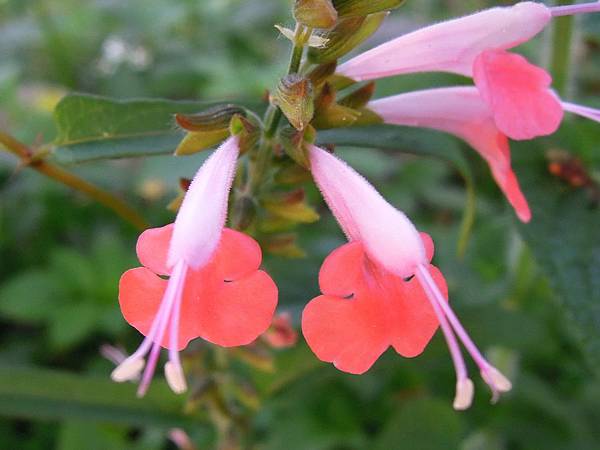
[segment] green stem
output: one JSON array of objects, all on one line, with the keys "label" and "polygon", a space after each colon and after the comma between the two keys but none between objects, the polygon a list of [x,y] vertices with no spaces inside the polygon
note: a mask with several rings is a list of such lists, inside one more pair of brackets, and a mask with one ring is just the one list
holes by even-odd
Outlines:
[{"label": "green stem", "polygon": [[28,166],[41,173],[69,187],[86,194],[91,198],[97,201],[111,210],[138,229],[143,230],[149,227],[148,223],[134,210],[123,201],[112,194],[61,168],[47,162],[42,159],[37,160],[33,159],[34,152],[26,146],[11,136],[4,133],[0,132],[0,144],[20,159],[23,165]]},{"label": "green stem", "polygon": [[[558,17],[553,20],[552,55],[550,65],[551,72],[553,76],[553,85],[556,90],[561,96],[565,95],[569,85],[570,78],[571,58],[572,52],[571,52],[574,18],[573,16],[566,16],[562,17]],[[557,0],[556,5],[567,5],[572,3],[572,0]]]},{"label": "green stem", "polygon": [[[265,130],[253,161],[250,167],[248,184],[246,194],[251,196],[260,186],[268,169],[271,158],[272,148],[272,140],[276,132],[282,117],[282,112],[277,106],[270,104],[265,114],[264,119]],[[287,75],[298,73],[302,59],[306,42],[312,31],[312,30],[298,23],[295,30],[294,44],[292,50],[288,67]]]},{"label": "green stem", "polygon": [[[298,23],[295,30],[294,44],[292,50],[288,67],[287,75],[295,74],[299,72],[307,36],[310,36],[311,30]],[[276,131],[282,116],[281,110],[277,107],[271,104],[265,115],[265,136],[269,138],[273,137]]]}]

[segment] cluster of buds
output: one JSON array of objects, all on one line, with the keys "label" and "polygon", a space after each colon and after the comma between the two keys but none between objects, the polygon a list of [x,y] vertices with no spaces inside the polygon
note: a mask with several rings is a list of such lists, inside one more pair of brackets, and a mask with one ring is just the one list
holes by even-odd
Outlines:
[{"label": "cluster of buds", "polygon": [[[429,235],[420,232],[401,211],[386,201],[365,178],[328,150],[315,145],[319,129],[378,123],[431,128],[454,134],[474,148],[488,162],[494,178],[523,222],[530,220],[531,212],[510,164],[509,139],[524,140],[553,133],[560,126],[565,110],[600,122],[600,112],[561,100],[551,88],[551,75],[509,50],[533,38],[557,16],[600,11],[600,2],[551,8],[532,1],[494,8],[408,33],[338,65],[338,60],[376,31],[390,9],[400,6],[401,0],[296,0],[294,11],[296,30],[278,29],[294,43],[289,71],[272,94],[264,120],[241,106],[225,105],[193,115],[177,115],[177,122],[187,133],[175,154],[186,155],[221,143],[190,183],[173,224],[143,232],[136,247],[142,266],[124,273],[120,283],[120,304],[125,319],[146,336],[139,349],[112,372],[116,381],[141,379],[139,394],[146,392],[162,346],[170,352],[164,375],[175,393],[186,391],[186,379],[177,353],[196,337],[224,347],[250,344],[268,329],[277,305],[278,289],[269,275],[260,269],[262,249],[289,256],[302,255],[290,231],[296,224],[314,222],[320,217],[308,204],[300,184],[312,177],[349,242],[333,251],[324,262],[319,275],[320,296],[308,302],[301,318],[304,338],[318,358],[348,373],[363,374],[390,346],[402,356],[413,357],[422,353],[439,327],[445,337],[456,372],[455,408],[462,411],[471,405],[474,390],[461,349],[460,343],[478,367],[483,380],[491,388],[494,400],[511,388],[511,382],[483,356],[449,305],[447,287],[441,271],[431,263],[435,247]],[[445,71],[472,77],[474,86],[440,87],[373,100],[374,80],[387,76],[428,71]],[[291,344],[296,339],[285,318],[263,338],[276,348]],[[225,228],[228,212],[232,228]],[[288,124],[279,126],[284,115]]]}]

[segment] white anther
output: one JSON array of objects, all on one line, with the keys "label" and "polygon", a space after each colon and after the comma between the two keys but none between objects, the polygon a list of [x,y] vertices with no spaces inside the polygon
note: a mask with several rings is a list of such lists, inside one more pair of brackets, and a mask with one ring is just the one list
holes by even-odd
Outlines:
[{"label": "white anther", "polygon": [[184,393],[187,389],[187,385],[184,373],[180,365],[175,364],[168,360],[164,367],[165,376],[168,384],[172,391],[178,394]]},{"label": "white anther", "polygon": [[122,382],[135,380],[139,378],[140,374],[143,369],[145,365],[145,360],[142,358],[136,358],[131,360],[127,359],[125,360],[112,371],[111,376],[112,380],[116,382]]},{"label": "white anther", "polygon": [[512,388],[512,384],[509,379],[494,367],[490,366],[481,372],[482,377],[487,384],[493,389],[501,393],[510,391]]},{"label": "white anther", "polygon": [[466,410],[471,406],[473,398],[474,392],[474,387],[473,383],[469,378],[465,378],[457,381],[456,386],[456,392],[454,401],[453,406],[455,410]]}]

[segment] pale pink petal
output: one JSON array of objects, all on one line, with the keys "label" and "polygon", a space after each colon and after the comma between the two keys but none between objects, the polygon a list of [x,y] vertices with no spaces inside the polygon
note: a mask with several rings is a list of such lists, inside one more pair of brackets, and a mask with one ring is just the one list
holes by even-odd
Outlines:
[{"label": "pale pink petal", "polygon": [[205,162],[195,176],[186,194],[176,219],[168,257],[168,266],[172,267],[179,261],[183,260],[191,267],[197,269],[209,261],[219,243],[226,218],[229,192],[232,184],[239,151],[238,138],[234,136],[225,141]]},{"label": "pale pink petal", "polygon": [[473,78],[482,98],[489,106],[493,113],[496,124],[500,130],[509,137],[516,140],[526,140],[554,133],[560,125],[564,112],[559,100],[556,95],[549,88],[553,79],[546,71],[530,63],[523,56],[500,50],[486,50],[475,59]]},{"label": "pale pink petal", "polygon": [[471,76],[473,63],[478,54],[487,49],[509,49],[529,40],[541,31],[551,21],[551,11],[541,3],[529,2],[522,2],[510,7],[496,7],[475,14],[426,27],[402,36],[363,53],[343,64],[338,69],[338,73],[358,81],[374,79],[401,74],[432,71],[451,72]]},{"label": "pale pink petal", "polygon": [[377,100],[370,102],[368,107],[384,119],[386,123],[406,126],[430,128],[454,134],[467,142],[486,160],[496,181],[522,221],[526,222],[530,220],[531,214],[511,167],[508,139],[496,126],[490,110],[475,87],[451,87],[417,91]]},{"label": "pale pink petal", "polygon": [[380,264],[390,272],[405,278],[413,275],[417,264],[427,264],[426,251],[418,231],[406,216],[387,202],[367,180],[338,158],[324,150],[310,145],[309,155],[312,174],[328,205],[350,241],[361,241],[369,257]]}]

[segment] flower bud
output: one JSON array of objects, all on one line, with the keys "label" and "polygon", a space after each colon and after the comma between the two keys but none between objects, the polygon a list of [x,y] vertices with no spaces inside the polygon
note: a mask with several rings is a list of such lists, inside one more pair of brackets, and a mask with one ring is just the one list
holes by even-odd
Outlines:
[{"label": "flower bud", "polygon": [[388,11],[396,8],[403,4],[405,0],[333,0],[333,4],[340,18],[363,16],[383,11]]},{"label": "flower bud", "polygon": [[365,107],[372,97],[375,91],[375,82],[369,82],[369,83],[349,94],[339,101],[339,104],[354,109],[359,109]]},{"label": "flower bud", "polygon": [[176,149],[174,154],[177,156],[190,155],[206,149],[212,148],[229,136],[229,133],[227,129],[221,130],[188,132]]},{"label": "flower bud", "polygon": [[294,7],[294,16],[297,22],[301,23],[307,27],[324,29],[333,27],[337,21],[338,13],[332,4],[331,0],[296,0]]},{"label": "flower bud", "polygon": [[238,136],[240,149],[240,155],[254,148],[258,143],[261,133],[260,120],[253,115],[255,114],[249,114],[245,116],[236,113],[231,119],[228,132],[234,136]]},{"label": "flower bud", "polygon": [[176,114],[175,119],[178,125],[182,128],[188,131],[201,132],[205,132],[221,130],[227,130],[230,122],[234,115],[239,115],[246,116],[247,113],[245,109],[239,106],[231,104],[225,104],[212,107],[199,113],[193,114]]},{"label": "flower bud", "polygon": [[305,130],[299,131],[291,127],[283,127],[279,132],[278,137],[282,147],[286,154],[295,162],[299,165],[305,168],[309,168],[309,163],[306,149],[303,143],[308,142],[314,143],[316,132],[313,127],[309,126]]},{"label": "flower bud", "polygon": [[313,69],[307,76],[310,80],[314,88],[317,89],[321,87],[328,79],[334,75],[337,66],[337,62],[333,61],[328,63],[322,64]]},{"label": "flower bud", "polygon": [[386,16],[387,12],[372,14],[365,17],[353,17],[339,21],[336,27],[322,35],[328,41],[320,48],[310,48],[308,55],[311,62],[319,64],[335,61],[349,52],[373,34],[379,27]]},{"label": "flower bud", "polygon": [[293,127],[299,130],[303,130],[311,121],[314,113],[313,96],[313,89],[312,84],[309,79],[300,76],[296,74],[292,74],[282,78],[278,86],[276,94],[272,101],[280,108]]},{"label": "flower bud", "polygon": [[326,129],[343,127],[352,125],[361,117],[361,112],[340,104],[336,102],[336,94],[335,90],[327,82],[324,86],[319,97],[315,103],[315,116],[312,124],[318,129]]}]

